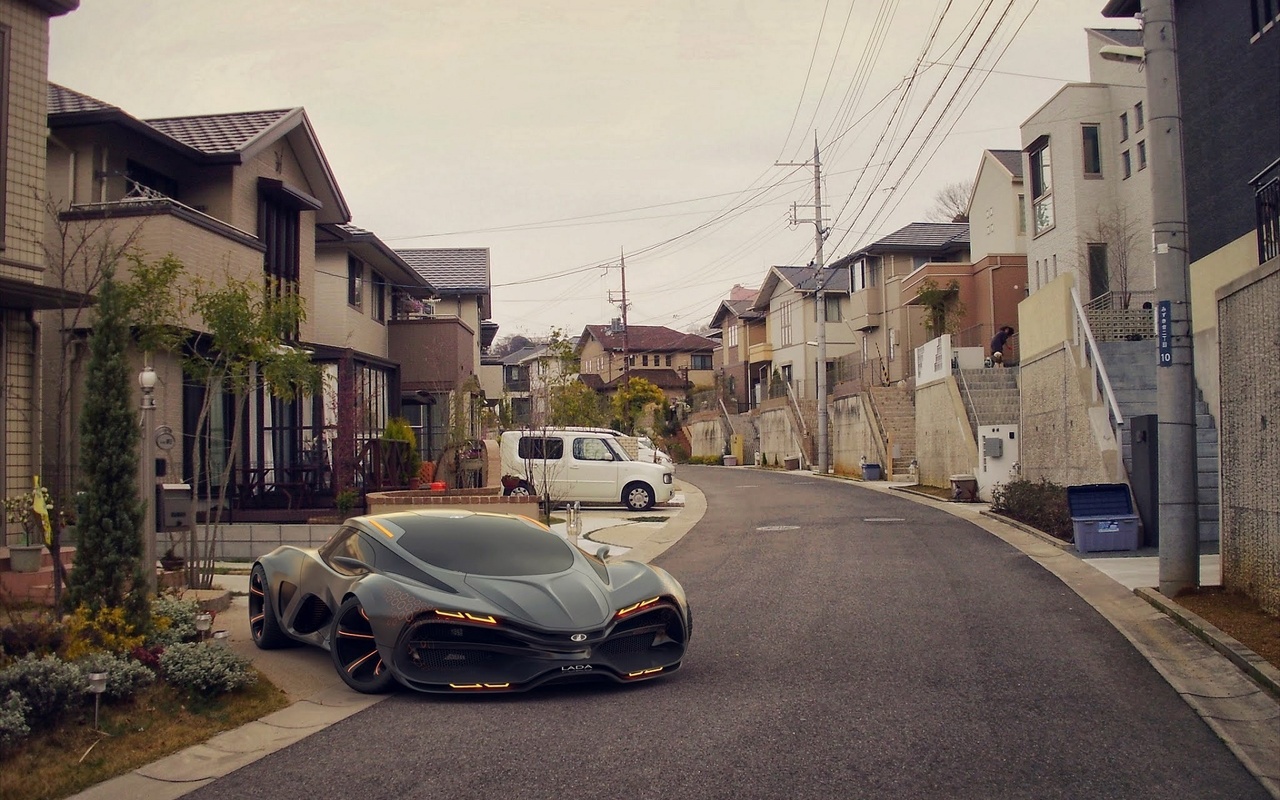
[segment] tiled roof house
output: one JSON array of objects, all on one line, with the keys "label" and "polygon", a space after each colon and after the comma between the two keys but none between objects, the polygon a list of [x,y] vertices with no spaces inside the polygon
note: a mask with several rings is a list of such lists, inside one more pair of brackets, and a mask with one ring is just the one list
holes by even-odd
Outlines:
[{"label": "tiled roof house", "polygon": [[[261,388],[248,404],[245,425],[250,434],[237,444],[239,465],[232,490],[240,505],[305,505],[355,482],[355,473],[370,468],[364,443],[378,438],[388,417],[401,409],[401,366],[390,329],[403,300],[430,297],[433,287],[372,233],[351,225],[351,214],[305,110],[299,108],[141,120],[118,107],[53,84],[48,90],[48,189],[73,237],[128,244],[152,260],[170,252],[184,263],[186,279],[219,286],[231,278],[256,282],[274,278],[281,290],[299,296],[309,312],[297,335],[297,345],[309,348],[331,378],[324,396],[286,401],[271,398]],[[165,453],[168,474],[188,476],[195,438],[194,423],[201,391],[184,381],[178,357],[156,353],[158,422],[182,432],[182,447]],[[191,315],[184,322],[194,332],[201,330],[201,320]],[[57,336],[46,336],[46,348],[56,346]]]}]

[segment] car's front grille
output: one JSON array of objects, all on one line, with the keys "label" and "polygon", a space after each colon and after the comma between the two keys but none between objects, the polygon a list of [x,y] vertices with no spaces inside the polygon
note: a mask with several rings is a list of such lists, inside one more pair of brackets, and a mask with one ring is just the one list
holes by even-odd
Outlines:
[{"label": "car's front grille", "polygon": [[[683,655],[685,631],[680,611],[669,601],[663,601],[617,621],[612,627],[584,632],[546,632],[504,621],[494,625],[442,620],[434,616],[423,616],[406,628],[397,645],[396,663],[403,677],[419,687],[448,687],[455,684],[476,683],[521,686],[559,678],[610,675],[624,681],[645,670],[655,672],[678,664]],[[586,636],[583,641],[573,642],[573,635]]]}]

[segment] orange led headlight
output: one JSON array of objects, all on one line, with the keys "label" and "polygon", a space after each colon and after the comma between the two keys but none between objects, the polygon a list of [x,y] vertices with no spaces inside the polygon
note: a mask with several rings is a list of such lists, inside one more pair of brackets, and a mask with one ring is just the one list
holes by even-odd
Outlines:
[{"label": "orange led headlight", "polygon": [[461,621],[469,621],[483,624],[498,625],[498,620],[491,615],[473,614],[469,612],[461,612],[436,609],[435,614],[440,617]]},{"label": "orange led headlight", "polygon": [[660,600],[660,597],[654,597],[618,610],[615,615],[615,618],[620,618],[652,605]]}]

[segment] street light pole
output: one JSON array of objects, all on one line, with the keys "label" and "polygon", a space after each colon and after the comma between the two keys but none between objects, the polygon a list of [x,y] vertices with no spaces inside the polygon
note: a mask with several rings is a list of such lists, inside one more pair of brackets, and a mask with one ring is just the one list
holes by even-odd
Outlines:
[{"label": "street light pole", "polygon": [[142,395],[141,408],[141,421],[142,433],[139,488],[144,507],[142,536],[143,540],[142,556],[148,592],[155,595],[157,588],[156,563],[157,558],[154,459],[152,447],[155,405],[154,391],[157,381],[157,376],[152,366],[146,365],[139,374],[138,380]]},{"label": "street light pole", "polygon": [[1143,37],[1147,74],[1155,271],[1159,348],[1157,376],[1158,441],[1161,455],[1159,469],[1159,591],[1167,597],[1200,586],[1196,473],[1195,390],[1189,288],[1189,256],[1174,8],[1171,0],[1143,0]]}]

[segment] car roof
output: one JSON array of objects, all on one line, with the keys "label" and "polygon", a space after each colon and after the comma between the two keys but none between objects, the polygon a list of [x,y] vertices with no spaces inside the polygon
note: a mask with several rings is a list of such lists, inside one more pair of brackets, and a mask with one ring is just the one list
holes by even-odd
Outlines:
[{"label": "car roof", "polygon": [[355,522],[373,533],[376,539],[392,545],[425,565],[460,573],[495,576],[538,575],[562,572],[574,565],[574,554],[570,545],[540,522],[521,515],[447,509],[430,509],[392,512],[355,518]]}]

